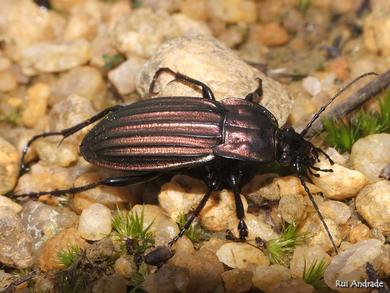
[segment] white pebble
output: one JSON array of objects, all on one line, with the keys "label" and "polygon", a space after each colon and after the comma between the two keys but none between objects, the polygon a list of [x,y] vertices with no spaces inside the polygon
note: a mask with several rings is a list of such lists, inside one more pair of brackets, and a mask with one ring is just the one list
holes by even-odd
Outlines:
[{"label": "white pebble", "polygon": [[309,77],[304,78],[302,82],[302,85],[305,90],[311,95],[314,96],[320,93],[321,89],[321,83],[319,79],[315,77],[311,76],[307,76]]},{"label": "white pebble", "polygon": [[78,231],[84,239],[93,241],[100,240],[107,236],[111,231],[112,227],[111,226],[111,212],[108,208],[101,204],[96,203],[83,210],[81,214],[78,229]]}]

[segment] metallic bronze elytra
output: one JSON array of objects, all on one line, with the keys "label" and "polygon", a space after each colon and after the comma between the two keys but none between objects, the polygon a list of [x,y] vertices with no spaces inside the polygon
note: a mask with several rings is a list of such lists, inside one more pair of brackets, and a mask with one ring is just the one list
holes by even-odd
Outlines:
[{"label": "metallic bronze elytra", "polygon": [[321,169],[314,167],[322,152],[332,164],[331,159],[320,149],[305,140],[304,136],[313,123],[331,102],[343,91],[358,79],[369,74],[362,75],[344,88],[316,113],[305,129],[299,134],[289,126],[279,128],[276,118],[265,108],[253,101],[262,95],[262,80],[258,80],[258,88],[243,99],[235,98],[228,98],[219,102],[215,100],[213,93],[209,87],[201,82],[167,68],[160,68],[156,73],[150,87],[150,93],[153,93],[154,83],[162,72],[172,74],[176,80],[201,89],[203,98],[195,97],[164,97],[137,102],[126,106],[116,106],[106,109],[80,124],[62,131],[45,133],[33,137],[28,143],[23,152],[21,162],[21,174],[27,170],[24,159],[30,145],[38,138],[59,135],[65,138],[96,121],[101,120],[84,138],[80,146],[80,152],[86,160],[98,166],[115,170],[132,171],[130,175],[121,177],[109,178],[83,186],[64,190],[34,192],[16,196],[37,196],[49,194],[56,195],[78,192],[94,188],[100,185],[115,186],[132,184],[154,179],[166,171],[179,170],[196,167],[204,167],[207,172],[205,179],[208,186],[208,190],[177,236],[169,242],[167,248],[159,248],[144,257],[145,262],[157,265],[173,256],[172,245],[182,236],[205,205],[213,191],[225,187],[233,190],[235,200],[239,234],[238,240],[243,241],[249,233],[244,220],[244,210],[240,195],[241,180],[245,173],[245,166],[252,162],[264,163],[276,161],[280,164],[294,169],[319,216],[336,252],[337,247],[312,195],[306,185],[304,178],[309,178],[309,174],[319,176],[315,171],[332,172],[332,169]]}]

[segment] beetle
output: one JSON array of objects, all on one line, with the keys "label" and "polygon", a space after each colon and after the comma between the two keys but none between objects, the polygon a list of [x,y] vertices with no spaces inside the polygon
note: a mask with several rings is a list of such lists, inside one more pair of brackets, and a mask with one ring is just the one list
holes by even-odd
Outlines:
[{"label": "beetle", "polygon": [[155,74],[148,91],[153,95],[155,82],[163,72],[171,74],[175,80],[200,89],[203,97],[163,97],[141,101],[125,106],[119,105],[108,108],[76,126],[57,132],[48,132],[34,136],[27,144],[23,151],[21,161],[20,176],[28,169],[24,159],[29,147],[38,138],[57,135],[62,136],[62,140],[89,125],[100,120],[85,136],[80,145],[81,155],[92,164],[105,168],[133,172],[127,176],[108,178],[83,186],[62,190],[36,192],[20,195],[25,196],[58,195],[68,193],[72,194],[94,188],[100,185],[115,186],[127,185],[153,179],[168,171],[176,171],[202,166],[206,171],[205,179],[208,189],[196,208],[190,215],[178,235],[169,242],[167,247],[160,247],[145,256],[145,262],[157,265],[173,256],[172,246],[185,232],[203,208],[213,191],[228,186],[233,192],[235,201],[239,235],[236,241],[244,241],[248,234],[248,229],[244,219],[244,210],[240,195],[241,180],[245,174],[245,166],[251,162],[259,163],[276,162],[284,166],[289,166],[295,171],[319,216],[336,252],[337,247],[312,195],[306,185],[305,178],[310,179],[309,175],[320,176],[316,171],[332,173],[333,169],[321,169],[314,166],[322,153],[333,164],[331,158],[323,151],[304,138],[312,124],[333,100],[356,80],[371,73],[360,76],[347,85],[316,113],[302,132],[298,133],[290,126],[279,127],[278,122],[271,112],[254,101],[262,96],[262,80],[257,78],[258,86],[254,92],[248,94],[244,99],[232,97],[218,102],[210,88],[202,82],[167,68],[160,68]]}]

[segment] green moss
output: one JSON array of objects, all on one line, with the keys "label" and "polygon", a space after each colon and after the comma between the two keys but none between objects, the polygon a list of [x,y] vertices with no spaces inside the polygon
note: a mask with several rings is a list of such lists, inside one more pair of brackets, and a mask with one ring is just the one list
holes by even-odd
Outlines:
[{"label": "green moss", "polygon": [[153,223],[152,221],[148,226],[144,227],[144,209],[142,209],[140,214],[131,212],[118,211],[116,215],[112,219],[112,225],[115,232],[117,238],[124,243],[128,251],[131,250],[131,254],[141,254],[145,252],[145,250],[153,246],[155,242],[153,233],[149,231]]},{"label": "green moss", "polygon": [[390,133],[390,91],[388,91],[384,98],[379,101],[379,111],[366,112],[362,110],[345,122],[342,120],[337,121],[329,119],[323,119],[324,130],[326,131],[325,138],[326,143],[342,152],[346,151],[350,152],[354,143],[359,139],[368,135],[378,133]]},{"label": "green moss", "polygon": [[57,255],[59,263],[61,263],[66,268],[70,267],[75,261],[77,257],[81,250],[78,246],[72,246],[64,250],[59,251]]},{"label": "green moss", "polygon": [[116,67],[124,61],[124,60],[123,56],[117,53],[117,54],[112,55],[104,54],[102,57],[104,61],[104,64],[103,68],[107,70],[110,70]]},{"label": "green moss", "polygon": [[303,278],[304,282],[311,285],[315,288],[319,289],[327,287],[324,281],[324,273],[326,269],[328,266],[327,262],[323,259],[319,260],[321,261],[315,260],[307,269],[306,264],[306,260],[305,263],[304,267]]},{"label": "green moss", "polygon": [[286,225],[283,229],[281,234],[279,238],[270,240],[265,243],[265,252],[272,264],[277,264],[284,265],[288,263],[288,257],[294,250],[295,246],[299,245],[304,243],[304,242],[308,237],[308,233],[301,233],[297,231],[297,224],[293,222],[293,223]]},{"label": "green moss", "polygon": [[[188,237],[193,243],[199,243],[208,239],[209,239],[209,236],[207,232],[201,228],[199,224],[195,223],[192,223],[192,224],[186,231],[184,235]],[[179,229],[182,229],[186,223],[187,217],[184,213],[181,213],[177,221],[177,226],[178,224]]]}]

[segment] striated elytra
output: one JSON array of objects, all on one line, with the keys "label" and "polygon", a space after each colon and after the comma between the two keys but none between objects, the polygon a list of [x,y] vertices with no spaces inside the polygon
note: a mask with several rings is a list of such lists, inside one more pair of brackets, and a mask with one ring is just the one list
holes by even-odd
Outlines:
[{"label": "striated elytra", "polygon": [[325,228],[336,252],[337,248],[326,224],[304,180],[309,174],[319,176],[315,171],[332,172],[332,169],[319,169],[314,166],[322,152],[332,164],[331,159],[321,150],[304,138],[306,133],[313,123],[331,102],[350,85],[358,79],[373,73],[364,74],[347,85],[314,115],[312,119],[303,131],[299,134],[290,126],[279,127],[276,119],[265,107],[253,102],[262,96],[262,83],[260,79],[258,88],[243,99],[235,98],[228,98],[219,102],[215,100],[213,93],[209,87],[201,82],[167,68],[160,68],[156,73],[150,87],[150,93],[153,93],[154,83],[162,72],[174,75],[175,80],[201,89],[203,97],[164,97],[142,101],[126,106],[116,106],[106,109],[80,124],[59,132],[42,133],[33,137],[23,151],[20,175],[27,170],[24,159],[30,145],[38,138],[59,135],[64,138],[101,119],[84,138],[80,146],[80,152],[86,160],[100,167],[116,170],[131,171],[128,176],[108,178],[87,185],[64,190],[34,192],[17,196],[61,195],[67,193],[77,193],[100,185],[115,186],[128,185],[154,179],[167,171],[176,171],[196,167],[203,167],[206,171],[205,181],[208,186],[208,190],[196,208],[190,215],[178,235],[169,242],[166,248],[159,247],[144,257],[144,261],[150,264],[159,265],[173,256],[172,245],[182,236],[205,205],[213,191],[226,187],[232,189],[235,198],[239,237],[235,240],[244,241],[248,234],[248,230],[244,220],[244,211],[240,196],[241,179],[246,175],[246,166],[253,163],[277,162],[284,166],[290,166],[296,173],[305,189]]}]

